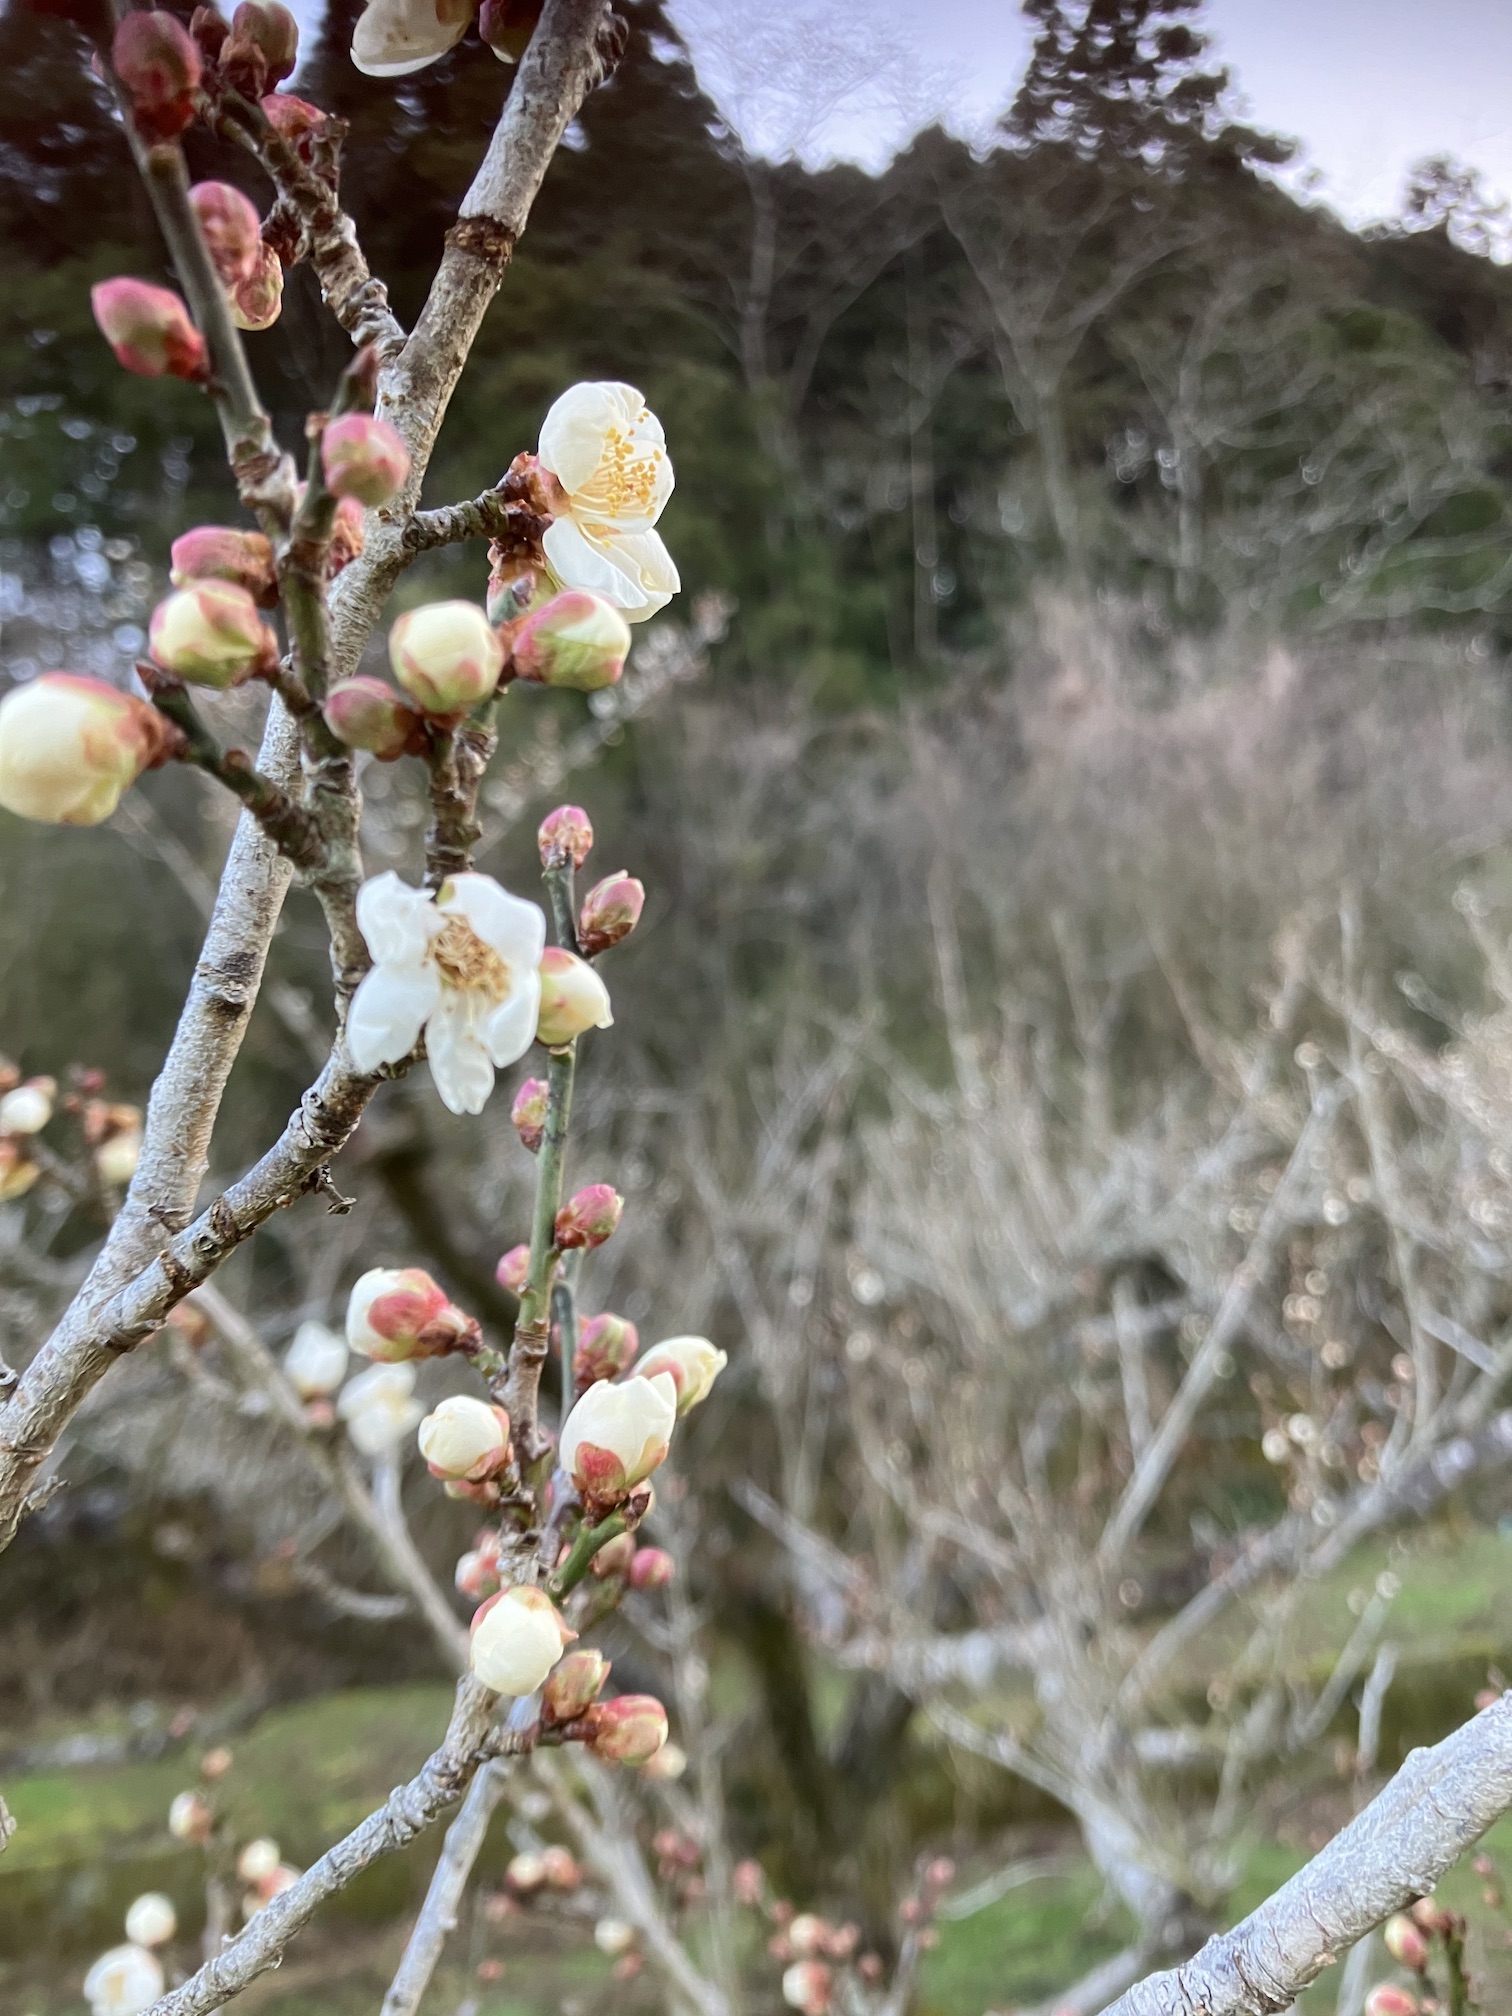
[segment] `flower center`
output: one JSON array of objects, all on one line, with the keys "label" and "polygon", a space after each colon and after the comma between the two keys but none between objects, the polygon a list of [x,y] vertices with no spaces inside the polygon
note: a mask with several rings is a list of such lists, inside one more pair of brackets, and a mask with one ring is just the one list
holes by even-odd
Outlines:
[{"label": "flower center", "polygon": [[605,433],[600,465],[587,487],[594,507],[603,509],[610,516],[648,516],[654,508],[658,474],[666,452],[659,446],[646,451],[636,440],[633,434],[613,425]]},{"label": "flower center", "polygon": [[445,982],[459,990],[480,992],[496,1003],[506,999],[512,988],[512,974],[509,965],[495,950],[484,942],[462,916],[454,915],[448,917],[430,947],[431,956]]}]

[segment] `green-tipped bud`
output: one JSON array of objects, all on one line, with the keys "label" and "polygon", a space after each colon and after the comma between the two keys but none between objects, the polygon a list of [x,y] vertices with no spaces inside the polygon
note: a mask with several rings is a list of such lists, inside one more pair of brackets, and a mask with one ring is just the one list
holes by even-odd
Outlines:
[{"label": "green-tipped bud", "polygon": [[381,761],[393,761],[408,753],[419,753],[424,745],[423,717],[379,678],[357,675],[333,684],[323,703],[322,714],[332,733],[346,746],[369,751]]},{"label": "green-tipped bud", "polygon": [[324,430],[321,447],[323,469],[328,488],[338,497],[353,497],[366,506],[376,507],[390,500],[401,488],[409,472],[411,455],[394,427],[370,414],[351,413],[331,422]]},{"label": "green-tipped bud", "polygon": [[621,677],[630,645],[630,631],[622,615],[604,599],[586,590],[567,590],[530,610],[513,629],[510,640],[512,665],[517,677],[550,686],[592,693],[613,684]]},{"label": "green-tipped bud", "polygon": [[277,664],[277,640],[260,618],[252,597],[245,589],[225,580],[192,581],[157,605],[150,622],[149,639],[153,659],[164,670],[190,682],[225,689]]},{"label": "green-tipped bud", "polygon": [[401,615],[389,633],[389,655],[397,682],[426,713],[446,717],[462,714],[486,699],[495,691],[503,663],[503,647],[481,607],[456,599],[427,605]]}]

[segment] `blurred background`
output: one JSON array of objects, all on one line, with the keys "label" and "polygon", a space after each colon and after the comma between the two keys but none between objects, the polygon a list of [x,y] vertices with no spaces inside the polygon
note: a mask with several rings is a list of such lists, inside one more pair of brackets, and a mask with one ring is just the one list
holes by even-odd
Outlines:
[{"label": "blurred background", "polygon": [[[912,1993],[941,2016],[1040,2004],[1100,1962],[1242,1911],[1325,1840],[1411,1745],[1444,1735],[1512,1665],[1512,1417],[1500,1412],[1512,1336],[1512,222],[1512,38],[1492,6],[1106,6],[1131,32],[1086,39],[1078,5],[773,9],[625,0],[627,58],[569,132],[445,426],[425,501],[469,498],[498,478],[572,380],[629,379],[664,420],[678,482],[662,526],[686,586],[612,695],[511,694],[479,865],[528,893],[537,820],[561,798],[590,808],[599,867],[645,880],[646,918],[612,965],[616,1028],[587,1052],[574,1174],[626,1192],[624,1228],[584,1269],[585,1305],[728,1349],[731,1367],[683,1435],[655,1537],[680,1558],[677,1589],[608,1626],[619,1677],[663,1691],[699,1790],[661,1880],[696,1946],[708,1856],[760,1862],[768,1895],[855,1924],[889,1963],[919,1856],[955,1862]],[[501,1337],[513,1317],[493,1264],[525,1234],[532,1169],[497,1098],[480,1122],[452,1121],[421,1075],[383,1095],[334,1172],[355,1208],[286,1213],[216,1277],[225,1307],[178,1323],[110,1375],[68,1433],[58,1490],[0,1561],[0,1784],[19,1829],[0,1862],[0,2004],[38,2016],[82,2009],[81,1975],[142,1889],[174,1897],[190,1966],[205,1910],[198,1858],[164,1823],[208,1747],[229,1747],[228,1812],[303,1865],[421,1759],[446,1721],[446,1663],[247,1366],[309,1320],[336,1323],[363,1267],[420,1264]],[[0,678],[62,666],[126,678],[180,529],[235,513],[210,410],[191,388],[122,374],[89,320],[89,285],[119,271],[166,279],[162,251],[78,33],[64,15],[8,1],[0,15]],[[97,833],[0,823],[0,1046],[22,1070],[142,1105],[191,970],[232,814],[198,774],[154,774]],[[349,122],[342,191],[403,319],[412,319],[510,78],[472,36],[429,71],[378,84],[349,65],[353,0],[310,1],[297,91]],[[499,1817],[433,2005],[476,2015],[662,2005],[651,1975],[615,1978],[586,1906],[521,1902],[502,1871],[552,1831],[528,1800]],[[319,910],[293,894],[215,1139],[216,1188],[253,1158],[308,1082],[330,1030]],[[23,1363],[82,1274],[102,1228],[75,1117],[58,1114],[55,1175],[0,1206],[0,1345]],[[426,1845],[365,1877],[242,2006],[312,2016],[375,2009],[430,1867]],[[248,346],[285,442],[327,397],[347,345],[296,268],[280,322]],[[444,1587],[474,1522],[388,1458],[376,1476]],[[413,874],[426,807],[412,778],[370,768],[366,860]],[[1460,1883],[1491,1984],[1512,1987],[1495,1838]],[[417,563],[395,603],[483,593],[482,548]],[[768,1921],[735,1917],[745,2005],[781,2006]],[[193,131],[190,166],[266,198],[243,159]],[[254,740],[253,700],[214,702],[225,734]]]}]

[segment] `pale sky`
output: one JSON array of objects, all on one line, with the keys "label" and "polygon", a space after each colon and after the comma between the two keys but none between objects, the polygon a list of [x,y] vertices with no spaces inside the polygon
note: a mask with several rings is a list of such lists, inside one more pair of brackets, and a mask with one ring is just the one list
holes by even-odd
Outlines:
[{"label": "pale sky", "polygon": [[[1512,198],[1512,0],[1210,0],[1202,18],[1254,124],[1298,137],[1324,197],[1355,223],[1395,212],[1409,165],[1429,153],[1448,152],[1481,169],[1494,193]],[[809,159],[827,152],[876,164],[922,118],[942,112],[957,131],[981,133],[1010,99],[1026,60],[1030,37],[1014,0],[670,0],[712,95],[729,103],[737,125],[779,148],[795,137]],[[811,71],[844,70],[843,44],[859,42],[874,51],[871,76],[833,76],[829,95],[840,99],[815,121],[763,83],[806,53]]]}]

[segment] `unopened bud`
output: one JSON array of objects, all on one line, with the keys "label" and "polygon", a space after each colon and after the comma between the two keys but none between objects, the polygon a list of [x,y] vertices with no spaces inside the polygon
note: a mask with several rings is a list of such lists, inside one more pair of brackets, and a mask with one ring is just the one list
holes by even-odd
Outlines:
[{"label": "unopened bud", "polygon": [[[643,1777],[650,1780],[675,1781],[685,1774],[688,1764],[687,1753],[677,1744],[669,1740],[641,1767]],[[692,1898],[692,1883],[685,1885],[684,1895]]]},{"label": "unopened bud", "polygon": [[191,188],[189,196],[216,271],[224,287],[233,290],[256,274],[262,249],[261,226],[257,210],[242,191],[221,181],[206,181]]},{"label": "unopened bud", "polygon": [[174,732],[163,716],[146,702],[97,679],[53,671],[12,689],[0,702],[0,806],[20,816],[46,823],[93,826],[111,815],[125,790],[147,769],[163,761],[173,746]]},{"label": "unopened bud", "polygon": [[511,1119],[522,1143],[530,1153],[538,1153],[544,1134],[548,1101],[548,1087],[545,1080],[530,1078],[522,1082],[517,1091],[511,1110]]},{"label": "unopened bud", "polygon": [[613,1378],[627,1369],[636,1357],[639,1343],[637,1327],[630,1321],[609,1311],[584,1320],[580,1325],[573,1366],[574,1380],[579,1392],[598,1381]]},{"label": "unopened bud", "polygon": [[802,2016],[824,2016],[829,2008],[833,1983],[832,1970],[824,1962],[812,1959],[800,1959],[786,1969],[781,1980],[782,1999]]},{"label": "unopened bud", "polygon": [[677,1392],[677,1409],[680,1418],[704,1400],[727,1363],[727,1354],[701,1336],[679,1336],[660,1342],[649,1351],[639,1367],[642,1376],[651,1377],[659,1373],[669,1373]]},{"label": "unopened bud", "polygon": [[674,1558],[665,1550],[653,1547],[643,1547],[636,1551],[629,1565],[629,1579],[631,1587],[638,1590],[649,1590],[664,1587],[674,1579],[676,1568]]},{"label": "unopened bud", "polygon": [[139,1163],[143,1144],[142,1128],[138,1126],[123,1128],[110,1136],[95,1150],[94,1161],[101,1180],[109,1186],[124,1188],[132,1179]]},{"label": "unopened bud", "polygon": [[284,1372],[297,1393],[305,1400],[328,1397],[337,1391],[345,1378],[349,1355],[348,1345],[344,1337],[318,1321],[307,1320],[299,1324],[283,1362]]},{"label": "unopened bud", "polygon": [[516,675],[534,683],[585,692],[597,691],[619,681],[631,642],[629,628],[620,612],[597,594],[576,589],[562,591],[529,611],[510,632],[511,661]]},{"label": "unopened bud", "polygon": [[338,497],[351,497],[372,508],[385,503],[400,490],[410,470],[410,453],[394,427],[370,414],[351,413],[327,424],[320,445],[326,485]]},{"label": "unopened bud", "polygon": [[567,1891],[578,1888],[582,1880],[582,1872],[576,1860],[565,1847],[554,1845],[545,1849],[542,1854],[543,1877],[547,1887]]},{"label": "unopened bud", "polygon": [[596,1648],[584,1648],[566,1654],[550,1675],[543,1688],[542,1703],[543,1717],[547,1723],[564,1724],[578,1720],[596,1701],[609,1675],[610,1663]]},{"label": "unopened bud", "polygon": [[1421,1973],[1426,1969],[1430,1951],[1428,1942],[1423,1932],[1409,1915],[1397,1912],[1388,1920],[1384,1928],[1383,1939],[1388,1954],[1399,1964]]},{"label": "unopened bud", "polygon": [[530,1263],[530,1250],[527,1244],[520,1244],[512,1248],[501,1257],[496,1266],[495,1277],[501,1287],[517,1295],[523,1292],[527,1281]]},{"label": "unopened bud", "polygon": [[1364,2016],[1418,2016],[1419,2005],[1415,1996],[1393,1984],[1381,1983],[1371,1989],[1364,2002]]},{"label": "unopened bud", "polygon": [[560,947],[547,947],[540,965],[541,990],[536,1039],[549,1048],[561,1047],[589,1029],[610,1027],[613,1019],[608,992],[598,974],[582,959]]},{"label": "unopened bud", "polygon": [[503,662],[503,647],[481,608],[462,599],[425,605],[400,616],[389,633],[389,655],[397,682],[427,713],[444,717],[462,714],[488,698],[496,689]]},{"label": "unopened bud", "polygon": [[309,161],[309,138],[324,126],[328,115],[320,108],[292,93],[278,92],[262,97],[261,109],[280,138],[298,150],[302,158]]},{"label": "unopened bud", "polygon": [[609,1184],[595,1184],[577,1191],[557,1213],[554,1230],[554,1243],[559,1250],[578,1248],[592,1249],[607,1241],[619,1224],[624,1209],[622,1197]]},{"label": "unopened bud", "polygon": [[547,815],[538,829],[538,849],[543,868],[565,865],[569,860],[576,869],[582,867],[594,843],[593,829],[587,814],[582,808],[563,804]]},{"label": "unopened bud", "polygon": [[253,272],[235,285],[230,294],[231,317],[239,329],[256,332],[267,328],[277,321],[281,312],[283,289],[283,268],[277,253],[269,244],[260,243]]},{"label": "unopened bud", "polygon": [[761,1864],[754,1859],[745,1859],[736,1864],[732,1873],[732,1891],[736,1902],[747,1907],[755,1907],[763,1901],[766,1894],[766,1877]]},{"label": "unopened bud", "polygon": [[618,871],[596,885],[584,900],[578,930],[579,946],[584,956],[591,957],[618,944],[633,931],[641,916],[646,893],[641,882],[623,871]]},{"label": "unopened bud", "polygon": [[171,1900],[161,1892],[147,1892],[138,1896],[127,1909],[124,1927],[128,1940],[142,1947],[151,1948],[171,1941],[177,1929],[177,1915]]},{"label": "unopened bud", "polygon": [[470,1665],[480,1680],[496,1693],[518,1697],[531,1694],[542,1685],[574,1635],[546,1594],[535,1587],[523,1585],[504,1590],[489,1600],[476,1612],[471,1629]]},{"label": "unopened bud", "polygon": [[507,1464],[510,1452],[508,1415],[505,1410],[464,1394],[446,1398],[419,1424],[418,1448],[434,1477],[474,1483],[497,1475]]},{"label": "unopened bud", "polygon": [[[276,0],[243,0],[232,15],[230,40],[222,56],[223,67],[233,87],[251,96],[282,82],[296,67],[298,52],[298,25],[293,14]],[[241,71],[245,71],[245,82],[241,81]]]},{"label": "unopened bud", "polygon": [[376,1269],[364,1273],[352,1287],[346,1318],[346,1334],[351,1350],[383,1364],[441,1355],[474,1347],[479,1339],[479,1324],[453,1305],[438,1284],[422,1269]]},{"label": "unopened bud", "polygon": [[620,1502],[665,1460],[676,1419],[676,1393],[671,1379],[664,1374],[653,1380],[636,1375],[618,1382],[598,1381],[577,1399],[561,1428],[557,1461],[585,1499],[604,1505]]},{"label": "unopened bud", "polygon": [[327,551],[327,572],[333,577],[363,553],[365,543],[365,521],[363,505],[355,498],[347,497],[338,501]]},{"label": "unopened bud", "polygon": [[0,1136],[0,1203],[13,1201],[27,1194],[38,1180],[41,1172],[37,1164],[27,1159],[24,1149],[18,1141]]},{"label": "unopened bud", "polygon": [[544,1858],[539,1852],[523,1851],[511,1858],[505,1870],[505,1879],[512,1889],[526,1895],[541,1887],[545,1881],[545,1871]]},{"label": "unopened bud", "polygon": [[189,31],[202,55],[211,62],[215,61],[230,32],[230,24],[214,5],[201,5],[194,8],[190,18]]},{"label": "unopened bud", "polygon": [[208,1782],[216,1782],[227,1775],[234,1765],[233,1752],[223,1744],[211,1748],[202,1755],[199,1767],[201,1774]]},{"label": "unopened bud", "polygon": [[211,580],[192,583],[167,597],[152,613],[148,638],[153,659],[162,669],[188,681],[224,690],[277,663],[278,651],[276,637],[261,620],[251,594],[229,581]]},{"label": "unopened bud", "polygon": [[636,1550],[634,1534],[622,1533],[614,1536],[597,1548],[591,1558],[590,1569],[595,1578],[604,1580],[627,1574]]},{"label": "unopened bud", "polygon": [[201,78],[201,57],[192,37],[172,14],[164,10],[137,10],[124,15],[116,29],[112,47],[112,67],[131,100],[134,121],[145,139],[160,141],[171,139],[183,131],[195,117],[195,97]]},{"label": "unopened bud", "polygon": [[239,1854],[236,1865],[236,1873],[244,1883],[257,1884],[272,1876],[281,1864],[281,1853],[278,1842],[269,1837],[258,1837],[246,1844]]},{"label": "unopened bud", "polygon": [[[169,290],[124,276],[99,283],[91,289],[92,313],[121,366],[144,377],[173,376],[200,383],[208,376],[207,347],[181,299]],[[172,20],[164,14],[151,17]]]},{"label": "unopened bud", "polygon": [[[626,1953],[634,1945],[636,1936],[634,1927],[625,1921],[614,1917],[603,1917],[596,1921],[593,1932],[594,1942],[598,1949],[608,1957],[617,1957]],[[490,4],[490,0],[485,0],[485,4]]]},{"label": "unopened bud", "polygon": [[625,1695],[611,1701],[596,1703],[587,1718],[591,1726],[589,1745],[595,1754],[608,1761],[631,1765],[642,1764],[655,1755],[667,1739],[668,1727],[665,1709],[659,1701],[649,1695]]},{"label": "unopened bud", "polygon": [[320,711],[331,732],[346,746],[369,751],[381,761],[393,761],[408,753],[418,753],[424,746],[423,718],[382,680],[366,675],[356,675],[335,683],[328,691]]},{"label": "unopened bud", "polygon": [[38,1077],[27,1081],[0,1098],[0,1133],[11,1135],[29,1135],[37,1133],[47,1126],[53,1115],[57,1081],[50,1077]]},{"label": "unopened bud", "polygon": [[277,601],[277,583],[272,543],[260,532],[217,526],[198,526],[179,536],[171,547],[171,582],[180,589],[193,582],[214,579],[230,581],[246,590],[265,609]]},{"label": "unopened bud", "polygon": [[165,1988],[165,1974],[156,1954],[133,1941],[109,1949],[95,1960],[84,1977],[83,1992],[94,2016],[138,2016],[156,2003]]},{"label": "unopened bud", "polygon": [[187,1790],[176,1795],[170,1804],[167,1823],[169,1832],[177,1839],[202,1846],[209,1838],[214,1826],[214,1816],[211,1808],[197,1791]]},{"label": "unopened bud", "polygon": [[460,1594],[476,1603],[495,1592],[502,1578],[501,1549],[497,1531],[484,1531],[473,1548],[459,1558],[454,1573],[455,1586]]}]

